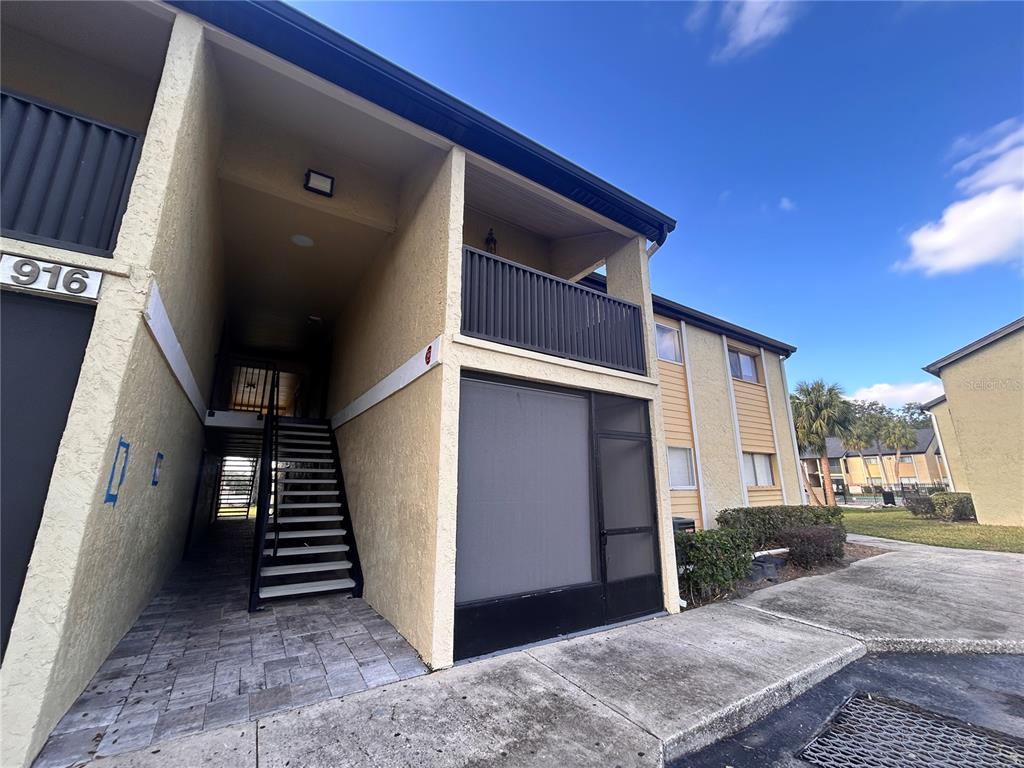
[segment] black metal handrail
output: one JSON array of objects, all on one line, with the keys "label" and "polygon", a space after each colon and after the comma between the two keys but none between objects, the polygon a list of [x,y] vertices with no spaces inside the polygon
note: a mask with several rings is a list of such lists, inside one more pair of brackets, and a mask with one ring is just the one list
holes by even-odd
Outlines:
[{"label": "black metal handrail", "polygon": [[275,364],[270,361],[231,354],[218,354],[211,408],[215,410],[233,410],[253,412],[261,415],[270,410],[271,399],[269,395],[270,379],[277,369]]},{"label": "black metal handrail", "polygon": [[[255,611],[259,605],[260,573],[266,539],[276,467],[277,416],[276,409],[268,409],[263,427],[259,467],[259,480],[255,528],[252,555],[249,602],[249,612]],[[269,402],[276,402],[280,374],[274,369],[269,386]],[[275,528],[276,528],[277,503],[273,504]],[[275,555],[277,544],[277,538],[275,534]]]},{"label": "black metal handrail", "polygon": [[639,306],[464,245],[463,254],[462,302],[462,332],[467,335],[578,361],[640,374],[646,374],[642,310]]}]

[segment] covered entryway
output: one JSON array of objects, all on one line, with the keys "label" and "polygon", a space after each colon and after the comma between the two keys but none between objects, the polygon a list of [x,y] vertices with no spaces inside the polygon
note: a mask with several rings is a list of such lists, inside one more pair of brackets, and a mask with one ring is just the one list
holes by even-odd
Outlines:
[{"label": "covered entryway", "polygon": [[658,611],[663,604],[658,563],[649,414],[646,401],[585,391],[543,386],[479,375],[467,375],[461,380],[455,646],[457,660]]},{"label": "covered entryway", "polygon": [[34,767],[63,768],[98,757],[139,749],[190,733],[217,728],[424,674],[428,669],[401,635],[362,600],[338,594],[269,603],[258,613],[249,613],[248,563],[251,552],[253,521],[242,518],[216,521],[211,528],[202,554],[195,562],[184,562],[136,621],[53,732]]}]

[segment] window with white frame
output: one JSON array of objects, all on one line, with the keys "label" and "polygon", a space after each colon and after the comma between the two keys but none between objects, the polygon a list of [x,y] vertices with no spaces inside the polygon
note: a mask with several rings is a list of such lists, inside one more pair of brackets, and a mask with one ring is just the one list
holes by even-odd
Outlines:
[{"label": "window with white frame", "polygon": [[865,457],[864,461],[865,461],[867,465],[876,466],[879,464],[878,457],[872,456],[868,456],[870,457]]},{"label": "window with white frame", "polygon": [[696,487],[696,480],[693,453],[692,449],[688,447],[667,447],[670,488],[674,490],[687,489],[692,489]]},{"label": "window with white frame", "polygon": [[755,383],[759,382],[756,359],[753,355],[743,352],[735,350],[729,350],[729,356],[730,372],[732,377],[738,379],[749,382]]},{"label": "window with white frame", "polygon": [[746,487],[774,487],[774,480],[771,454],[749,453],[744,452],[743,457],[743,468]]},{"label": "window with white frame", "polygon": [[910,456],[901,456],[899,459],[899,463],[906,464],[913,464],[913,458]]},{"label": "window with white frame", "polygon": [[678,328],[673,328],[656,322],[656,337],[657,355],[659,359],[678,363],[682,362],[682,358],[680,338],[680,332]]}]

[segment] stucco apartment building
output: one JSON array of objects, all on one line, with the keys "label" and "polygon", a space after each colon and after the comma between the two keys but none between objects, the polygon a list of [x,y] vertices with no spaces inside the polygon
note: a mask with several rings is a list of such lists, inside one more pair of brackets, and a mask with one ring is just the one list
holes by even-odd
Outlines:
[{"label": "stucco apartment building", "polygon": [[[840,438],[828,438],[826,449],[830,472],[833,480],[842,479],[847,489],[854,493],[869,492],[871,488],[910,486],[938,487],[948,485],[948,476],[938,439],[933,428],[918,428],[916,432],[916,446],[901,451],[897,462],[896,449],[883,445],[877,445],[861,452],[849,449]],[[823,475],[820,456],[816,456],[813,451],[804,451],[801,455],[805,470],[812,487],[821,488]]]},{"label": "stucco apartment building", "polygon": [[801,497],[783,361],[794,348],[651,295],[648,261],[676,225],[672,219],[283,4],[178,2],[7,2],[2,13],[3,228],[2,247],[3,566],[2,765],[28,765],[52,728],[183,557],[194,550],[215,521],[228,457],[247,459],[257,509],[247,607],[336,591],[361,595],[434,669],[493,650],[660,611],[679,610],[671,521],[675,514],[709,527],[718,509],[748,503],[798,502]]},{"label": "stucco apartment building", "polygon": [[942,380],[944,394],[924,405],[931,416],[950,478],[951,490],[971,493],[979,523],[1022,526],[1024,522],[1024,321],[1022,317],[926,366],[924,370]]}]

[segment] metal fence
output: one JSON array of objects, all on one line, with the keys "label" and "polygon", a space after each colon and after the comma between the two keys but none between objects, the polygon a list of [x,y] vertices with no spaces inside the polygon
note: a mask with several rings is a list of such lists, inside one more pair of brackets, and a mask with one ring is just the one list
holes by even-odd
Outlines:
[{"label": "metal fence", "polygon": [[462,302],[462,332],[466,335],[574,360],[640,374],[646,373],[642,312],[639,306],[517,264],[467,246],[463,253]]}]

